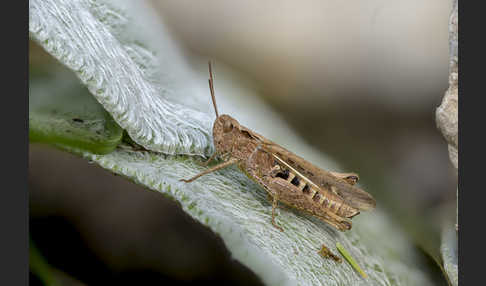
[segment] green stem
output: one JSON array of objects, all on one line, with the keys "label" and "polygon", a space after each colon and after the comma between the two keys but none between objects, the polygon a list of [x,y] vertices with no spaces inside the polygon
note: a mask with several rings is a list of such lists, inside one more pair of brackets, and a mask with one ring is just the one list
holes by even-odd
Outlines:
[{"label": "green stem", "polygon": [[339,251],[353,268],[358,272],[360,273],[363,278],[367,278],[367,274],[362,270],[354,259],[347,251],[339,242],[336,242],[336,246]]}]

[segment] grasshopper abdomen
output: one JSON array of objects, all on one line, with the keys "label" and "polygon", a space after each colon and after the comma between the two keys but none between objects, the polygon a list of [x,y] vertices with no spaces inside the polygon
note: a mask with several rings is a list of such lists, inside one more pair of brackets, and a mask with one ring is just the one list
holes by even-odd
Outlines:
[{"label": "grasshopper abdomen", "polygon": [[[300,193],[312,204],[322,209],[326,212],[330,211],[336,215],[348,218],[358,215],[359,211],[347,205],[341,197],[331,191],[332,186],[327,190],[317,186],[303,178],[301,174],[285,168],[277,163],[280,163],[276,161],[279,170],[274,177],[275,180],[285,180],[280,184],[289,184],[288,188],[293,190],[295,192]],[[277,169],[275,166],[273,169]]]}]

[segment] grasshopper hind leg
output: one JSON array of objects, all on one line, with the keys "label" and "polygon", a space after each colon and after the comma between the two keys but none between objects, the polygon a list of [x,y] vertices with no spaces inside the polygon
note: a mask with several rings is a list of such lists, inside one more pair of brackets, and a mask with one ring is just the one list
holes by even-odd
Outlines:
[{"label": "grasshopper hind leg", "polygon": [[352,224],[348,219],[342,218],[334,218],[330,216],[319,216],[320,219],[331,225],[341,231],[346,231],[351,229],[352,228]]}]

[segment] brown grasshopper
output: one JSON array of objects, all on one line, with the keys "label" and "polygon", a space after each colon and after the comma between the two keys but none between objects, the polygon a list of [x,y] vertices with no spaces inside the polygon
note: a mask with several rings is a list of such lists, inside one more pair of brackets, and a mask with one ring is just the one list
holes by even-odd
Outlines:
[{"label": "brown grasshopper", "polygon": [[357,174],[351,173],[341,173],[325,171],[260,135],[241,125],[229,115],[219,115],[216,104],[211,66],[209,61],[209,86],[216,117],[213,127],[213,136],[216,152],[203,164],[206,165],[218,155],[225,161],[187,180],[180,180],[189,183],[204,175],[229,166],[235,164],[250,178],[263,187],[272,199],[272,225],[283,232],[283,229],[275,223],[275,211],[280,200],[285,204],[313,215],[342,231],[350,230],[352,225],[350,219],[359,214],[361,210],[372,210],[376,204],[375,200],[370,194],[355,186],[359,178]]}]

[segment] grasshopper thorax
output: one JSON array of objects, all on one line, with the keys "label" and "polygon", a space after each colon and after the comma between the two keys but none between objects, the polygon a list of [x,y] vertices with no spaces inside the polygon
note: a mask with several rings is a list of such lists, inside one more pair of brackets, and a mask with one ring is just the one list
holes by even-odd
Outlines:
[{"label": "grasshopper thorax", "polygon": [[233,138],[241,131],[241,127],[237,120],[228,115],[224,114],[216,118],[213,127],[213,135],[214,143],[216,150],[217,154],[223,154],[230,153],[232,148],[233,147],[231,143]]}]

